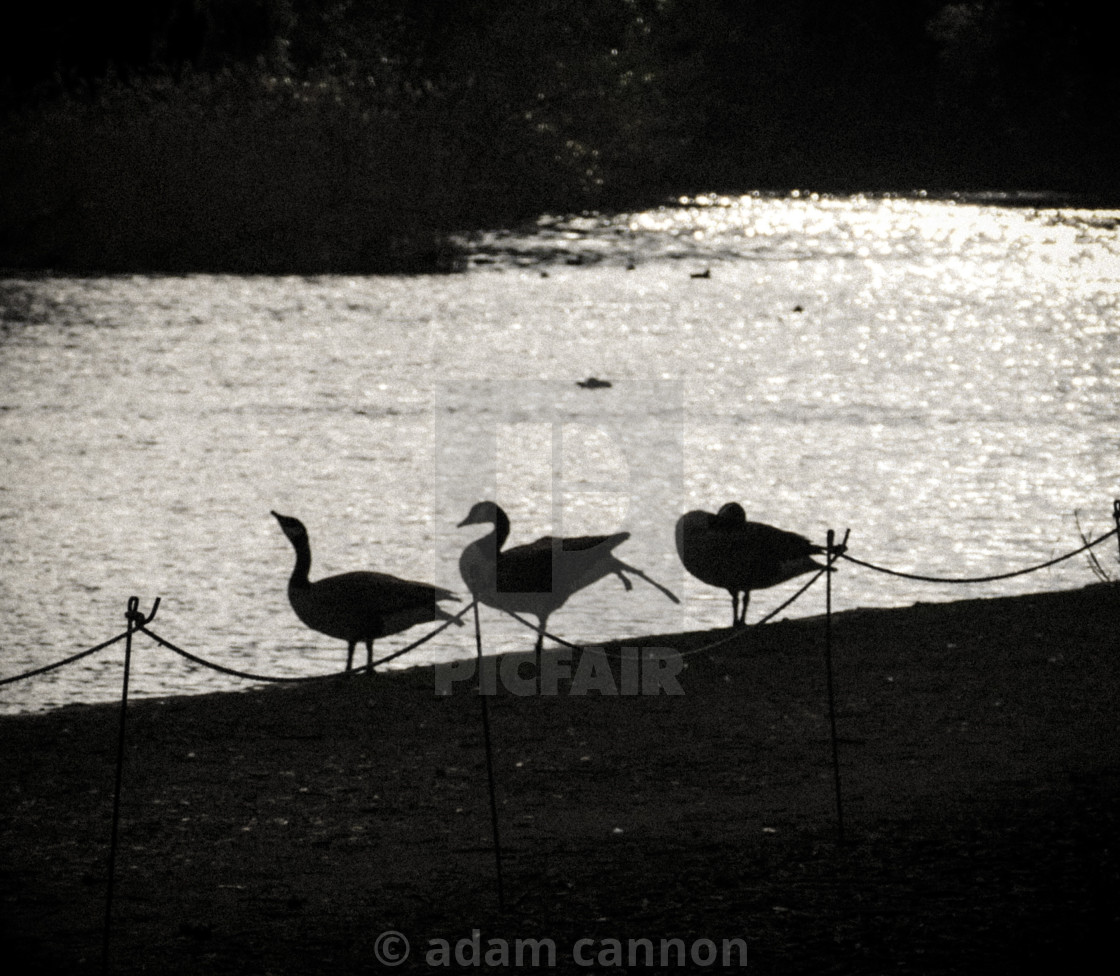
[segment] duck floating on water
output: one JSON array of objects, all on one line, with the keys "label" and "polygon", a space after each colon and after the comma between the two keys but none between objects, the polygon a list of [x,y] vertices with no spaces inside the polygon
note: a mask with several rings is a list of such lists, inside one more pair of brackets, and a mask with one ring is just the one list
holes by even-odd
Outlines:
[{"label": "duck floating on water", "polygon": [[367,652],[367,668],[373,673],[373,640],[403,631],[418,624],[436,621],[452,621],[461,626],[461,622],[438,606],[438,601],[459,599],[448,590],[425,583],[406,580],[387,574],[373,571],[355,571],[310,581],[311,552],[308,532],[301,520],[272,511],[296,552],[296,563],[288,584],[289,601],[298,618],[310,629],[347,642],[348,648],[346,671],[351,671],[356,644],[364,642]]},{"label": "duck floating on water", "polygon": [[[575,593],[610,575],[617,575],[629,591],[633,586],[626,574],[634,574],[659,590],[675,603],[680,603],[676,595],[640,570],[619,560],[611,551],[629,538],[630,533],[622,532],[611,535],[562,538],[547,536],[530,543],[502,550],[510,531],[510,522],[504,510],[492,500],[475,503],[459,527],[480,524],[493,524],[494,530],[466,546],[460,558],[460,571],[464,581],[476,599],[489,606],[510,612],[531,614],[538,618],[540,631],[546,629],[549,617]],[[538,674],[544,634],[539,632],[535,647]]]},{"label": "duck floating on water", "polygon": [[588,378],[589,379],[577,381],[575,385],[585,389],[593,389],[612,388],[612,382],[592,376]]},{"label": "duck floating on water", "polygon": [[745,627],[751,591],[771,587],[806,573],[827,568],[811,557],[824,553],[825,549],[800,535],[762,523],[748,521],[741,505],[730,501],[715,514],[700,510],[688,512],[677,521],[675,533],[676,547],[682,563],[690,574],[705,583],[728,590],[733,602],[733,628]]}]

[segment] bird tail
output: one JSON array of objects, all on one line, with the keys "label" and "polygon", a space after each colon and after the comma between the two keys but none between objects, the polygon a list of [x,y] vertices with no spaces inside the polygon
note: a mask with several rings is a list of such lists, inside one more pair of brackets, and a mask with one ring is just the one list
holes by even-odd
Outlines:
[{"label": "bird tail", "polygon": [[[828,570],[830,572],[836,572],[836,565],[827,566],[815,560],[808,555],[797,559],[785,561],[779,564],[776,582],[783,582],[809,572]],[[775,585],[771,583],[767,585]]]},{"label": "bird tail", "polygon": [[643,571],[619,560],[618,563],[619,568],[616,571],[628,589],[632,586],[623,574],[625,572],[632,573],[660,591],[669,599],[674,603],[679,604],[680,600],[671,590],[654,580]]}]

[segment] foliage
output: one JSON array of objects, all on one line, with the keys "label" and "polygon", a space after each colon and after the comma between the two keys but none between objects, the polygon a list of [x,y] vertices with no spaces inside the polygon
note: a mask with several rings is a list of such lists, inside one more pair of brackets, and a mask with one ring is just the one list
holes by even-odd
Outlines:
[{"label": "foliage", "polygon": [[1120,88],[1104,14],[1085,0],[913,0],[454,0],[45,0],[28,11],[25,28],[0,40],[0,86],[9,134],[0,153],[6,200],[0,203],[0,262],[34,265],[323,269],[438,266],[454,260],[444,244],[450,231],[513,222],[544,211],[639,205],[682,191],[810,186],[821,189],[1008,188],[1103,191],[1120,157]]}]

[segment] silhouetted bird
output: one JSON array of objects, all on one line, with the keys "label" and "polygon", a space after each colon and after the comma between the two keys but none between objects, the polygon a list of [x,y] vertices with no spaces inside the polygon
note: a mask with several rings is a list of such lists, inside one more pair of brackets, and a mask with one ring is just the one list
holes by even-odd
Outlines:
[{"label": "silhouetted bird", "polygon": [[450,591],[425,583],[404,580],[384,573],[369,571],[353,571],[310,582],[311,549],[307,530],[300,520],[273,512],[275,517],[295,549],[296,563],[288,584],[289,601],[298,618],[311,629],[347,642],[348,648],[346,671],[351,671],[356,643],[364,642],[367,652],[367,665],[372,673],[374,640],[426,622],[451,620],[452,616],[438,606],[438,601],[459,599]]},{"label": "silhouetted bird", "polygon": [[[549,616],[565,603],[571,595],[608,575],[617,575],[629,591],[633,585],[625,574],[630,572],[654,586],[675,603],[680,602],[673,593],[640,570],[623,562],[613,555],[612,550],[630,537],[628,531],[612,535],[565,538],[543,537],[533,542],[505,550],[501,549],[509,535],[510,523],[503,509],[491,500],[475,504],[459,526],[493,523],[494,530],[466,546],[460,558],[460,573],[476,600],[498,609],[537,616],[541,630],[546,629]],[[535,650],[538,671],[544,634],[538,634]]]},{"label": "silhouetted bird", "polygon": [[610,381],[600,379],[593,376],[585,380],[577,381],[577,386],[586,389],[592,389],[609,388],[613,386]]},{"label": "silhouetted bird", "polygon": [[[825,568],[810,557],[826,550],[800,535],[761,523],[747,521],[742,507],[736,502],[725,504],[716,515],[700,510],[685,513],[676,524],[675,537],[678,554],[688,572],[705,583],[728,590],[733,600],[733,627],[744,627],[751,591],[770,587],[809,572]],[[742,597],[741,612],[739,604],[740,593]]]},{"label": "silhouetted bird", "polygon": [[703,272],[694,272],[690,274],[690,278],[695,279],[707,279],[711,277],[711,272],[710,268],[706,268]]}]

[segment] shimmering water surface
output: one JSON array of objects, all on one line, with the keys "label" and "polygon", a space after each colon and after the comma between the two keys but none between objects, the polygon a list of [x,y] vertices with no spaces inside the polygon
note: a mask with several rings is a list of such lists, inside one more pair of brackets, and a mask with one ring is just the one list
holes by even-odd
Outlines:
[{"label": "shimmering water surface", "polygon": [[[466,273],[436,277],[152,277],[3,279],[0,342],[0,675],[14,674],[88,647],[123,630],[127,597],[163,598],[153,629],[189,650],[235,668],[286,676],[340,668],[346,647],[303,628],[287,605],[285,588],[294,555],[268,510],[299,516],[312,532],[313,577],[364,567],[464,590],[457,555],[481,530],[454,528],[476,499],[495,496],[512,516],[512,544],[548,533],[633,532],[619,554],[678,591],[680,608],[638,580],[629,594],[612,578],[580,594],[551,619],[552,631],[579,641],[727,626],[730,598],[685,576],[672,547],[673,523],[683,511],[739,499],[752,517],[822,538],[850,527],[852,555],[899,569],[948,576],[991,574],[1044,560],[1080,545],[1074,513],[1091,536],[1111,529],[1110,500],[1120,493],[1120,213],[993,201],[805,197],[702,198],[643,214],[542,220],[535,229],[477,239]],[[969,588],[910,582],[843,565],[834,583],[838,609],[1079,586],[1094,578],[1081,556],[1043,573]],[[68,668],[0,690],[0,710],[21,711],[119,697],[120,646]],[[158,695],[245,687],[137,638],[133,694]],[[531,646],[533,635],[491,610],[482,611],[488,652]],[[473,653],[473,630],[450,630],[399,665]],[[790,594],[790,584],[754,595],[752,621]],[[787,615],[822,613],[823,591],[811,590]],[[377,645],[385,653],[424,633],[420,627]],[[575,382],[592,375],[612,381],[610,389],[582,390]],[[1115,546],[1100,555],[1117,576]]]}]

